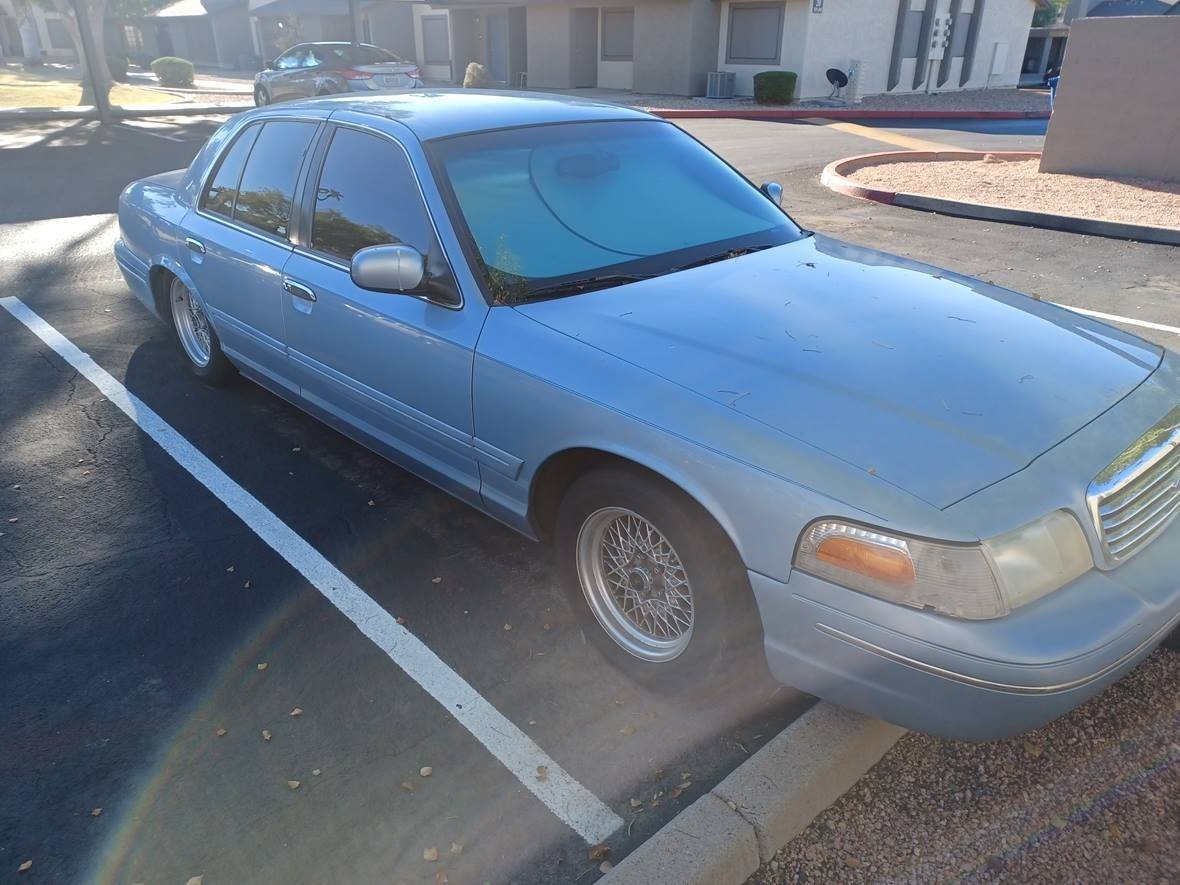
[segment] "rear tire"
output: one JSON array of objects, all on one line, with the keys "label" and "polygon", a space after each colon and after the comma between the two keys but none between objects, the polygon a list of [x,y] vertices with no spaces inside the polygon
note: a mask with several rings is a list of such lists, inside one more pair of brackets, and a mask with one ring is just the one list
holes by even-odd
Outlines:
[{"label": "rear tire", "polygon": [[254,91],[254,102],[257,107],[262,107],[271,103],[270,97],[265,87],[258,85]]},{"label": "rear tire", "polygon": [[202,303],[194,297],[179,278],[173,276],[169,284],[168,296],[172,326],[182,353],[192,373],[211,386],[222,386],[236,377],[236,369],[222,351],[218,338],[205,313]]},{"label": "rear tire", "polygon": [[572,483],[560,505],[555,528],[557,566],[562,584],[586,636],[617,670],[650,689],[678,693],[712,691],[743,680],[740,674],[753,655],[761,655],[762,632],[745,568],[727,535],[702,507],[674,486],[639,469],[609,467],[589,472]]}]

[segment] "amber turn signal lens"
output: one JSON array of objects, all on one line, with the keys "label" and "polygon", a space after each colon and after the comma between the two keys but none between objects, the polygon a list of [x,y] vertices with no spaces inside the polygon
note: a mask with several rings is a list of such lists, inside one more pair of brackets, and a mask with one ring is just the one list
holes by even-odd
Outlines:
[{"label": "amber turn signal lens", "polygon": [[837,535],[827,537],[818,545],[815,555],[818,560],[872,579],[898,586],[912,585],[916,577],[912,559],[904,550],[880,545],[850,537]]}]

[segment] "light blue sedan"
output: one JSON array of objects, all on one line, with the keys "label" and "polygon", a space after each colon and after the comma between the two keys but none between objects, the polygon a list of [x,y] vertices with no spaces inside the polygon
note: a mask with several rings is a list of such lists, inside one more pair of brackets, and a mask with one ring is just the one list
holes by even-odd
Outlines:
[{"label": "light blue sedan", "polygon": [[462,90],[328,99],[250,112],[226,122],[187,169],[134,182],[120,197],[117,260],[135,295],[172,328],[193,373],[216,384],[239,372],[521,533],[554,543],[561,579],[588,635],[619,668],[660,691],[742,690],[753,647],[783,683],[931,734],[984,740],[1044,724],[1104,689],[1166,639],[1180,616],[1180,357],[1124,332],[1006,289],[801,230],[781,209],[778,185],[754,186],[675,125],[614,105],[556,97]]}]

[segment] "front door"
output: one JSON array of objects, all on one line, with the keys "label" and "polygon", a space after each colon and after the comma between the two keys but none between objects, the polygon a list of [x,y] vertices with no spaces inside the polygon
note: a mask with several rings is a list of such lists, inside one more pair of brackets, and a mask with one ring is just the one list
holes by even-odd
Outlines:
[{"label": "front door", "polygon": [[598,32],[599,12],[597,8],[576,8],[572,10],[571,86],[575,88],[597,87],[598,54]]},{"label": "front door", "polygon": [[486,15],[488,63],[489,74],[492,81],[498,84],[507,84],[509,76],[509,41],[508,16],[504,12]]},{"label": "front door", "polygon": [[245,127],[225,153],[201,196],[198,209],[187,214],[184,224],[186,239],[181,260],[211,317],[225,353],[243,368],[290,390],[286,355],[281,271],[293,247],[288,239],[296,181],[319,124],[309,120],[274,120]]},{"label": "front door", "polygon": [[352,255],[363,247],[392,243],[407,243],[427,256],[428,276],[445,282],[451,277],[405,151],[389,137],[341,126],[333,132],[318,179],[309,183],[314,201],[310,228],[284,268],[284,309],[289,357],[304,400],[330,422],[347,425],[392,458],[466,500],[478,502],[478,472],[474,458],[471,392],[474,347],[488,308],[482,300],[457,308],[407,294],[369,291],[354,285],[348,269]]}]

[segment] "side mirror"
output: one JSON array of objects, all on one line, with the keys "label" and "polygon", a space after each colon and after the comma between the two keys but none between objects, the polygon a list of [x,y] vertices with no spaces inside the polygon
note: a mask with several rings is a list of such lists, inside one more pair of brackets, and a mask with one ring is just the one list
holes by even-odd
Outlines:
[{"label": "side mirror", "polygon": [[359,287],[370,290],[397,293],[411,292],[421,286],[425,275],[425,257],[411,246],[400,244],[369,246],[356,252],[351,261],[350,274],[353,281]]},{"label": "side mirror", "polygon": [[264,70],[275,70],[275,66],[276,62],[274,59],[269,59],[264,62]]},{"label": "side mirror", "polygon": [[767,182],[760,185],[760,190],[773,202],[781,208],[783,195],[783,189],[782,185],[776,182]]}]

